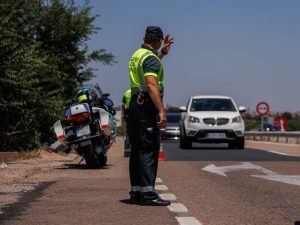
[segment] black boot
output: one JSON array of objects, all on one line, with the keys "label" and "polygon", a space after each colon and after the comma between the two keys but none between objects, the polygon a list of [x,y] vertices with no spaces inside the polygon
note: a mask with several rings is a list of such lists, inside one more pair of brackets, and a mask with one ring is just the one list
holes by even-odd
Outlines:
[{"label": "black boot", "polygon": [[171,204],[171,202],[167,200],[164,200],[159,197],[157,193],[153,192],[147,192],[145,193],[141,193],[140,201],[140,205],[158,206],[167,206]]},{"label": "black boot", "polygon": [[130,204],[140,204],[141,194],[142,193],[138,192],[131,191],[129,192],[130,198]]}]

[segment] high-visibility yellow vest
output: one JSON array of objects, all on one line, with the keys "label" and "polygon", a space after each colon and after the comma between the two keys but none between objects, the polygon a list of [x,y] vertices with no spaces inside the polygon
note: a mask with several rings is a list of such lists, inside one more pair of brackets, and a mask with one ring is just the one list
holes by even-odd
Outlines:
[{"label": "high-visibility yellow vest", "polygon": [[84,92],[83,91],[81,88],[77,93],[77,100],[80,104],[81,103],[88,100],[87,94]]},{"label": "high-visibility yellow vest", "polygon": [[159,72],[157,74],[150,72],[144,73],[143,68],[143,64],[146,58],[150,56],[152,56],[156,57],[159,61],[160,63],[160,59],[150,50],[143,48],[139,48],[133,55],[130,61],[129,62],[130,85],[131,87],[132,93],[138,93],[140,90],[144,92],[148,92],[147,91],[146,85],[144,77],[150,75],[155,76],[157,80],[160,91],[163,92],[163,86],[164,74],[163,65],[161,64]]},{"label": "high-visibility yellow vest", "polygon": [[124,96],[125,102],[124,103],[125,109],[128,109],[129,107],[130,102],[131,98],[131,89],[127,89],[129,90],[125,91]]}]

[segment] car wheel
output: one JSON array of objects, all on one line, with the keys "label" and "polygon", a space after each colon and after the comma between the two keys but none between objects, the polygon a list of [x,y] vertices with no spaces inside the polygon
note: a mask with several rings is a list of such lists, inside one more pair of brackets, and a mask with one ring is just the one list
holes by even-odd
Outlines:
[{"label": "car wheel", "polygon": [[180,148],[183,149],[191,149],[192,147],[192,141],[191,141],[186,137],[185,132],[186,131],[182,130],[180,138]]},{"label": "car wheel", "polygon": [[236,148],[239,149],[244,149],[245,144],[245,140],[244,137],[239,137],[241,138],[237,138],[236,141]]},{"label": "car wheel", "polygon": [[236,142],[232,141],[228,143],[228,149],[234,149],[235,147],[235,143]]},{"label": "car wheel", "polygon": [[245,142],[244,137],[238,137],[240,138],[236,138],[235,140],[228,143],[228,148],[231,149],[244,149]]}]

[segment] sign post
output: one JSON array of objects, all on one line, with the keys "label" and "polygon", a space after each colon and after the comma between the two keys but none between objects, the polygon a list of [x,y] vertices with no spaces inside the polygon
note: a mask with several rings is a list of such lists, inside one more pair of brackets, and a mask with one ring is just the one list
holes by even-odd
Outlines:
[{"label": "sign post", "polygon": [[256,107],[257,114],[258,113],[261,117],[261,131],[263,131],[263,117],[269,113],[270,109],[269,105],[267,104],[269,103],[263,102],[259,102]]}]

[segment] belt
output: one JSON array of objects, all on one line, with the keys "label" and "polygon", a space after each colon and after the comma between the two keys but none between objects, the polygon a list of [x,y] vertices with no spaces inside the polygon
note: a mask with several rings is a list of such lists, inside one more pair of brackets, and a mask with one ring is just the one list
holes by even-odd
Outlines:
[{"label": "belt", "polygon": [[[145,87],[140,87],[142,88],[136,87],[131,87],[131,93],[134,94],[138,94],[142,91],[144,93],[148,93],[147,88]],[[162,86],[159,88],[161,95],[162,96],[164,92],[164,86]]]},{"label": "belt", "polygon": [[[142,92],[143,94],[143,98],[146,99],[151,99],[149,94],[147,93],[149,92]],[[132,94],[131,99],[132,100],[137,100],[139,95],[140,94]]]},{"label": "belt", "polygon": [[[143,97],[146,101],[147,98],[147,100],[151,100],[151,98],[148,92],[141,92],[143,93]],[[131,100],[137,100],[139,95],[140,94],[132,94],[131,96]],[[163,96],[161,93],[161,97],[163,100]]]}]

